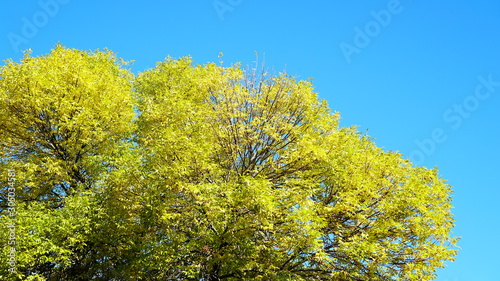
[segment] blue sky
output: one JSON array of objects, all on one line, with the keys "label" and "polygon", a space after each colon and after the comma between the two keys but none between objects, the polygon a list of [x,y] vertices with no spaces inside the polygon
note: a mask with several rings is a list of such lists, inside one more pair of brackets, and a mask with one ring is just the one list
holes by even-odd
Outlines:
[{"label": "blue sky", "polygon": [[328,101],[332,109],[341,113],[343,126],[358,125],[361,131],[368,130],[378,145],[388,150],[397,150],[421,165],[439,168],[442,176],[453,186],[456,224],[455,235],[461,237],[459,254],[456,261],[438,272],[438,281],[479,280],[500,280],[498,255],[500,248],[498,241],[500,229],[498,203],[500,195],[499,167],[500,145],[500,2],[492,0],[460,1],[375,0],[371,1],[273,1],[253,0],[131,1],[52,0],[26,1],[4,0],[0,12],[0,59],[19,60],[24,49],[31,48],[35,55],[47,53],[59,40],[64,46],[87,50],[108,47],[126,60],[134,60],[133,71],[137,73],[152,67],[167,56],[192,55],[197,63],[217,61],[219,52],[223,52],[226,64],[241,62],[245,65],[254,63],[256,53],[265,54],[266,65],[279,71],[284,69],[303,80],[312,77],[319,96]]}]

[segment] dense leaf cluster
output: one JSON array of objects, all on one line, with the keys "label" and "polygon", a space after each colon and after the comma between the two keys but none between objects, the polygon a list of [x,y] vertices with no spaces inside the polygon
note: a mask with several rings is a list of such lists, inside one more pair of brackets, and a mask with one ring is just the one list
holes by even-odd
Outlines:
[{"label": "dense leaf cluster", "polygon": [[[298,81],[286,74],[270,75],[266,71],[244,70],[237,65],[228,67],[216,64],[194,65],[190,58],[168,58],[152,69],[134,76],[125,67],[125,63],[108,50],[91,52],[69,49],[58,45],[49,55],[34,57],[27,53],[20,63],[9,61],[0,69],[0,190],[0,279],[55,280],[431,280],[436,269],[455,256],[455,239],[450,236],[452,225],[450,188],[435,170],[415,166],[399,154],[382,150],[370,138],[353,128],[342,128],[338,126],[339,114],[331,112],[325,101],[319,100],[310,81]],[[12,239],[9,226],[13,220],[15,224],[15,273],[8,262]],[[15,218],[8,199],[9,175],[15,175]]]}]

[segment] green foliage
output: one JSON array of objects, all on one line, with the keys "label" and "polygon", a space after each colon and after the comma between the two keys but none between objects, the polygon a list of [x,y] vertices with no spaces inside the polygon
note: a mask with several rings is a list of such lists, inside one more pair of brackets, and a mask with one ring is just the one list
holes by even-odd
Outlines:
[{"label": "green foliage", "polygon": [[131,91],[133,75],[121,67],[122,62],[109,52],[98,52],[92,53],[68,49],[57,45],[50,55],[32,58],[28,52],[20,63],[9,61],[1,68],[0,91],[0,131],[2,135],[1,143],[5,159],[10,167],[16,167],[17,177],[23,181],[23,191],[19,196],[25,200],[50,200],[58,202],[64,197],[71,194],[71,189],[80,186],[89,190],[102,172],[106,171],[103,156],[124,137],[131,134],[135,127],[132,121],[134,114]]},{"label": "green foliage", "polygon": [[435,269],[454,259],[456,238],[452,238],[451,189],[434,169],[416,167],[396,153],[379,149],[371,139],[352,128],[338,127],[339,115],[330,111],[326,102],[318,99],[310,81],[298,81],[285,74],[273,75],[242,70],[238,65],[227,67],[215,64],[194,65],[191,58],[169,58],[135,77],[124,68],[126,64],[109,51],[84,52],[57,46],[49,55],[32,58],[28,52],[20,63],[9,61],[0,70],[0,145],[2,149],[0,169],[5,176],[11,168],[16,174],[16,273],[9,273],[7,261],[9,234],[8,178],[1,177],[0,220],[2,250],[0,275],[33,280],[432,280]]}]

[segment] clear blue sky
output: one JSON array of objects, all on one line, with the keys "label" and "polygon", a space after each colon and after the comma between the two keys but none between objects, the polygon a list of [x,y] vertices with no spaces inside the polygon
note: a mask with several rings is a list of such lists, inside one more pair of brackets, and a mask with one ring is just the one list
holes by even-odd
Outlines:
[{"label": "clear blue sky", "polygon": [[445,1],[378,0],[374,1],[268,1],[258,0],[126,1],[52,0],[30,1],[4,0],[0,12],[0,59],[20,59],[22,49],[32,48],[35,55],[47,53],[59,40],[64,46],[87,50],[108,47],[126,60],[136,60],[132,70],[137,73],[153,66],[167,56],[192,55],[198,63],[217,61],[219,52],[224,52],[224,62],[253,63],[255,51],[265,55],[267,66],[304,78],[312,77],[320,97],[328,101],[332,109],[341,113],[343,125],[359,125],[360,130],[368,130],[378,145],[390,150],[397,150],[422,165],[439,168],[442,175],[454,188],[455,235],[462,237],[459,245],[461,249],[456,261],[438,273],[439,281],[500,280],[499,238],[500,160],[500,2],[495,0]]}]

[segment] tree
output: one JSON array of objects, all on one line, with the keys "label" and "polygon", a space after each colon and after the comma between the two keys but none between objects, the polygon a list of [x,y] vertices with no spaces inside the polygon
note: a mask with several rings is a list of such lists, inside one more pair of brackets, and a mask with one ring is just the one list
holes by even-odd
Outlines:
[{"label": "tree", "polygon": [[[44,280],[424,280],[433,279],[435,269],[454,259],[456,239],[452,237],[451,190],[435,169],[415,166],[399,154],[382,150],[367,136],[353,128],[339,128],[339,114],[331,112],[326,102],[318,99],[310,81],[299,81],[286,74],[272,75],[264,71],[244,70],[238,65],[227,67],[213,63],[195,66],[190,58],[168,58],[155,67],[134,77],[111,52],[85,52],[57,46],[50,55],[33,58],[28,53],[20,63],[9,62],[0,71],[2,172],[12,169],[17,172],[18,196],[17,275],[21,278],[40,278]],[[2,220],[7,221],[7,197],[2,197]],[[8,234],[2,234],[0,240],[7,246]],[[2,272],[7,276],[8,268],[2,259]],[[8,180],[2,179],[2,186],[8,188]]]},{"label": "tree", "polygon": [[[16,179],[14,183],[17,206],[16,233],[16,254],[19,276],[41,274],[52,280],[68,280],[58,272],[63,271],[73,275],[78,267],[97,262],[84,260],[92,252],[92,258],[99,258],[99,248],[90,246],[102,240],[88,240],[93,234],[91,226],[96,223],[90,216],[90,207],[97,209],[96,201],[91,200],[103,186],[99,183],[114,167],[120,147],[131,137],[134,129],[134,102],[131,93],[133,75],[121,66],[122,62],[110,52],[87,52],[69,49],[58,45],[48,56],[32,57],[28,51],[20,63],[9,61],[0,69],[0,125],[2,160],[0,164],[2,175],[2,191],[7,191],[6,176],[8,170],[12,170]],[[7,205],[7,192],[2,192],[0,204],[3,220]],[[6,241],[8,231],[1,231],[4,254],[10,247]],[[0,275],[8,276],[4,270]],[[5,259],[1,265],[6,265]]]}]

